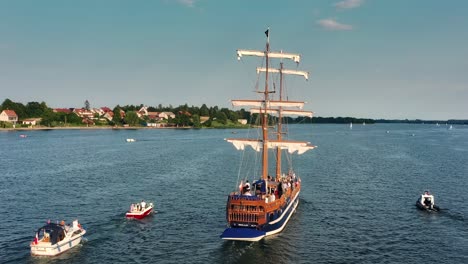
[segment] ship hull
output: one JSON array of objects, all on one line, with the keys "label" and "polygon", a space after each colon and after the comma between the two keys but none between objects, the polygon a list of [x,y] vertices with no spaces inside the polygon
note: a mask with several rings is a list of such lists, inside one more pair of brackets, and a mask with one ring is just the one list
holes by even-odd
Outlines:
[{"label": "ship hull", "polygon": [[291,200],[283,214],[277,219],[266,224],[259,229],[244,227],[230,227],[226,229],[221,236],[222,239],[227,240],[245,241],[249,241],[253,242],[258,241],[268,236],[276,234],[280,232],[284,229],[293,213],[295,212],[299,202],[299,192],[297,192],[293,200]]}]

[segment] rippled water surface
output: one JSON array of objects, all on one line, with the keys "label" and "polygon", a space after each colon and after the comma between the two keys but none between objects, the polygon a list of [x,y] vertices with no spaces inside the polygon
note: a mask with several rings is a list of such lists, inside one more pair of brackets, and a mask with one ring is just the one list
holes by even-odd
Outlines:
[{"label": "rippled water surface", "polygon": [[[247,131],[219,130],[91,130],[0,132],[0,263],[286,263],[468,263],[468,126],[456,126],[450,131],[444,126],[425,125],[379,124],[375,125],[355,125],[351,131],[347,125],[297,125],[290,128],[294,138],[307,140],[320,147],[294,158],[296,171],[302,178],[303,185],[298,209],[282,233],[255,243],[221,241],[219,237],[225,227],[225,206],[227,194],[236,187],[239,153],[224,138],[241,136]],[[38,228],[48,219],[69,221],[78,218],[88,231],[81,246],[54,258],[31,257],[28,245]],[[144,199],[155,202],[157,214],[142,221],[126,220],[124,215],[130,203]],[[426,189],[434,193],[442,212],[430,214],[416,210],[414,204],[420,193]],[[127,143],[125,138],[135,138],[137,142]],[[20,138],[19,134],[27,134],[27,138]]]}]

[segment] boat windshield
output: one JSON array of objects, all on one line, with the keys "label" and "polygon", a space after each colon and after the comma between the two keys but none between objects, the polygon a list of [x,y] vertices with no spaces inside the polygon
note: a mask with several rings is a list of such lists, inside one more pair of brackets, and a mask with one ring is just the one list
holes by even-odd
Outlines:
[{"label": "boat windshield", "polygon": [[63,227],[57,224],[51,223],[48,224],[38,229],[37,233],[43,236],[44,237],[46,233],[48,234],[49,238],[49,242],[51,242],[51,244],[55,244],[60,241],[65,237],[65,232]]}]

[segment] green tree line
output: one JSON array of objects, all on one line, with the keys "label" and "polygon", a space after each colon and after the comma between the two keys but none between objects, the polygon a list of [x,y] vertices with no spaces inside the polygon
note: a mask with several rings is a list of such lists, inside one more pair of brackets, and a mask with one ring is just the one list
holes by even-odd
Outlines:
[{"label": "green tree line", "polygon": [[[218,106],[208,107],[205,103],[201,107],[195,106],[181,105],[177,107],[173,107],[172,105],[166,106],[160,104],[156,107],[152,106],[148,107],[148,111],[153,112],[172,112],[175,116],[161,122],[168,126],[188,127],[194,127],[198,128],[205,127],[235,127],[239,126],[238,119],[249,119],[251,114],[243,109],[236,111],[231,110],[227,108],[219,108]],[[41,125],[46,126],[64,126],[62,125],[77,126],[84,125],[83,119],[74,113],[55,112],[44,102],[29,102],[25,105],[19,102],[15,102],[6,98],[0,106],[0,112],[7,109],[15,111],[20,121],[29,118],[41,118]],[[118,105],[113,108],[113,119],[103,123],[96,123],[96,125],[107,125],[118,126],[122,125],[139,126],[144,126],[148,123],[153,122],[157,122],[157,120],[152,120],[146,116],[139,118],[136,112],[144,106],[143,105],[128,105],[122,106]],[[90,102],[86,99],[83,109],[91,110]],[[98,119],[103,117],[95,116]]]},{"label": "green tree line", "polygon": [[[139,118],[137,112],[145,105],[141,104],[139,105],[128,105],[122,106],[118,105],[113,108],[113,116],[112,120],[107,120],[100,116],[95,116],[95,125],[104,125],[119,126],[123,125],[138,126],[145,126],[149,123],[160,122],[167,126],[188,127],[202,128],[203,127],[213,127],[217,128],[228,127],[244,127],[238,123],[239,119],[244,119],[253,124],[258,120],[258,114],[250,114],[250,112],[244,109],[234,111],[227,108],[220,108],[216,106],[209,107],[205,104],[199,107],[186,104],[175,107],[171,105],[165,106],[161,104],[147,107],[149,112],[172,112],[176,116],[163,121],[153,120],[146,116]],[[19,102],[15,102],[6,98],[0,106],[0,112],[7,109],[15,111],[20,121],[29,118],[41,118],[41,125],[46,126],[81,126],[86,125],[81,117],[73,113],[54,112],[45,102],[29,102],[25,105]],[[361,118],[345,117],[301,117],[295,118],[287,117],[285,121],[290,124],[299,123],[336,123],[340,124],[351,123],[364,123],[368,124],[379,123],[442,123],[446,122],[450,124],[468,124],[468,120],[440,120],[436,121],[432,120],[393,120]],[[83,109],[91,109],[90,103],[87,99],[84,103]],[[271,124],[276,122],[274,117],[270,119]]]}]

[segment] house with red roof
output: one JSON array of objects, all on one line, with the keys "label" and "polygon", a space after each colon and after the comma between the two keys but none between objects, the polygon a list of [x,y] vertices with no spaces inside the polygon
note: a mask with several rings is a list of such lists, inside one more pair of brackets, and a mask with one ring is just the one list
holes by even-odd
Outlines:
[{"label": "house with red roof", "polygon": [[108,107],[101,107],[101,109],[104,113],[111,112],[113,112],[111,111],[113,110]]},{"label": "house with red roof", "polygon": [[0,121],[4,121],[8,122],[15,123],[18,121],[18,117],[14,110],[3,110],[0,114]]},{"label": "house with red roof", "polygon": [[160,114],[159,112],[159,117],[163,119],[167,119],[166,120],[170,118],[175,118],[175,114],[171,112],[161,112]]},{"label": "house with red roof", "polygon": [[59,113],[63,113],[68,114],[72,113],[73,109],[67,108],[56,108],[52,110],[54,111],[52,112]]},{"label": "house with red roof", "polygon": [[113,119],[114,113],[111,111],[107,112],[102,116],[105,118],[110,121]]},{"label": "house with red roof", "polygon": [[139,110],[138,109],[137,114],[139,118],[144,118],[146,115],[150,120],[154,120],[158,121],[163,119],[164,118],[159,115],[162,113],[158,112],[152,112],[148,111],[148,107],[144,106]]},{"label": "house with red roof", "polygon": [[38,125],[42,119],[43,118],[30,118],[22,120],[22,123],[23,125],[34,126]]},{"label": "house with red roof", "polygon": [[76,108],[72,111],[80,117],[85,118],[86,118],[90,119],[94,117],[94,113],[92,111],[84,109],[84,108],[79,109],[77,108]]}]

